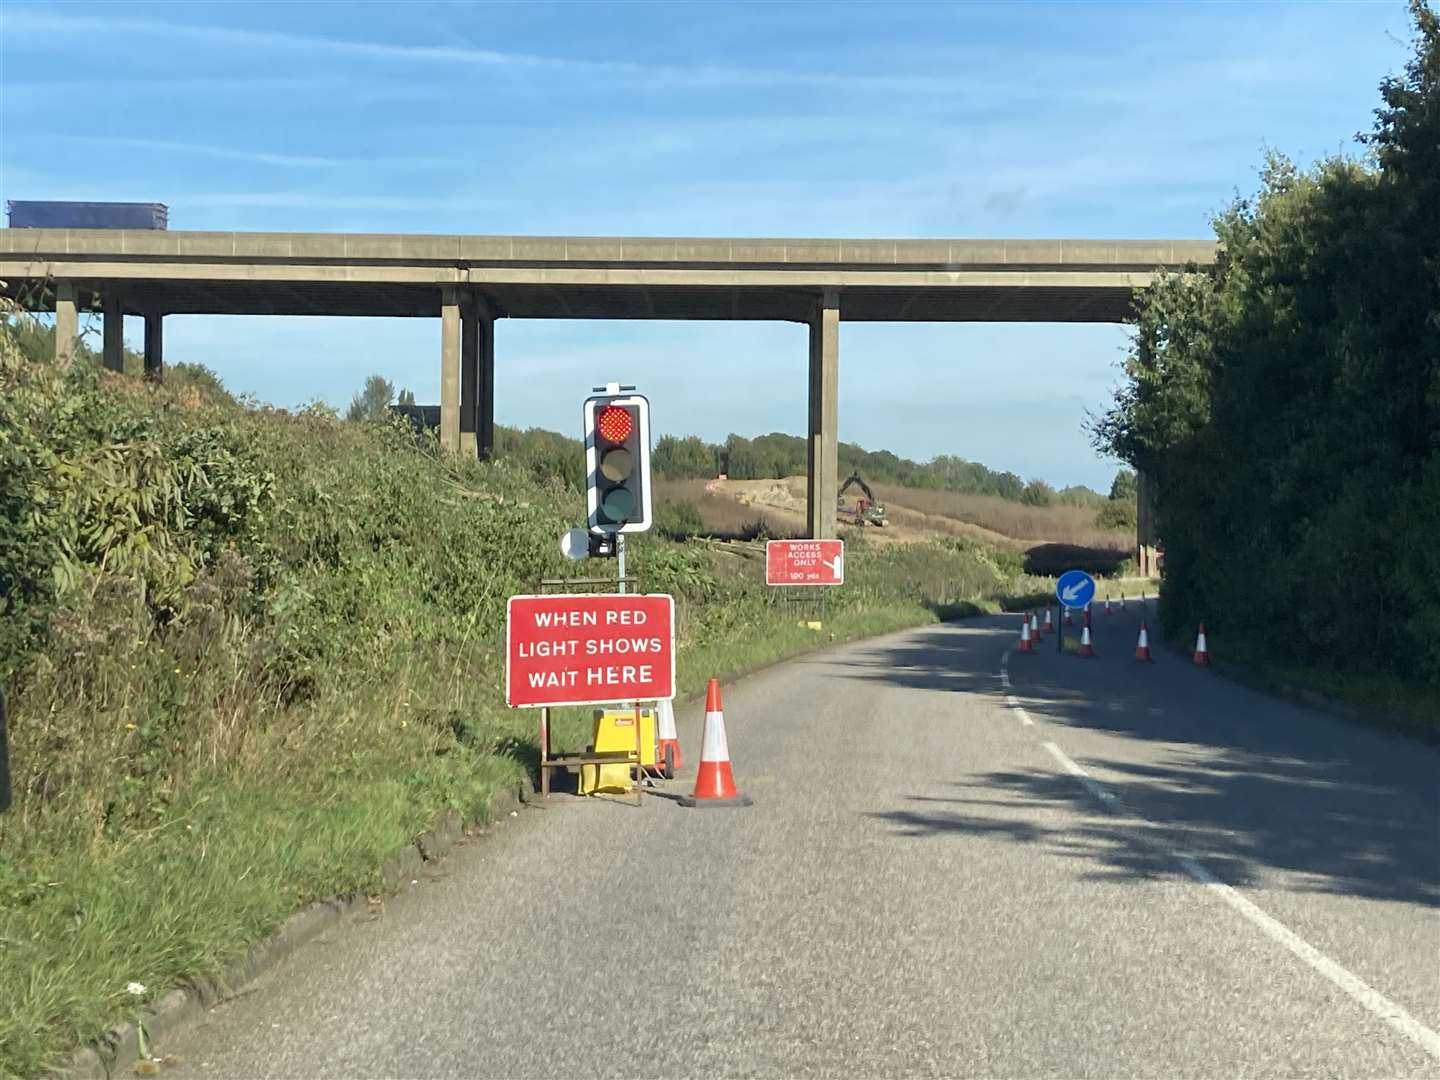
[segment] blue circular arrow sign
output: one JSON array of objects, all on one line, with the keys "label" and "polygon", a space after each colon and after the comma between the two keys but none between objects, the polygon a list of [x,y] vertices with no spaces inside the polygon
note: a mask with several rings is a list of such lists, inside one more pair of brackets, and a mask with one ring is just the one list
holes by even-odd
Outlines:
[{"label": "blue circular arrow sign", "polygon": [[1096,591],[1096,584],[1093,578],[1083,570],[1069,570],[1056,581],[1056,596],[1064,607],[1076,609],[1083,608],[1091,602]]}]

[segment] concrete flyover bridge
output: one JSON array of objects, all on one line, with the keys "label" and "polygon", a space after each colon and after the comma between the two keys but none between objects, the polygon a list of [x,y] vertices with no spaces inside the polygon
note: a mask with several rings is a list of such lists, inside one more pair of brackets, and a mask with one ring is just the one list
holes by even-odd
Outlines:
[{"label": "concrete flyover bridge", "polygon": [[488,455],[493,445],[494,326],[496,318],[786,320],[809,325],[809,525],[813,536],[835,535],[839,321],[1121,322],[1128,316],[1133,292],[1161,274],[1214,264],[1215,243],[1201,240],[955,240],[636,238],[0,229],[0,278],[6,292],[36,310],[55,311],[59,353],[72,351],[79,310],[104,310],[104,362],[120,369],[123,315],[144,316],[146,371],[158,375],[163,363],[162,319],[167,314],[234,314],[439,317],[442,322],[441,442],[455,452]]}]

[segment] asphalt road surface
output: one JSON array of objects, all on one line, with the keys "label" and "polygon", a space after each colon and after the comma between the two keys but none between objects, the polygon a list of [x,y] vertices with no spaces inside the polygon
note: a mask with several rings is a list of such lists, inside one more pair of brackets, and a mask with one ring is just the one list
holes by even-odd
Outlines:
[{"label": "asphalt road surface", "polygon": [[[1149,667],[1133,662],[1138,604],[1123,615],[1095,616],[1097,658],[1014,654],[1016,619],[998,618],[908,632],[804,658],[725,688],[725,716],[738,784],[756,803],[744,810],[688,810],[661,796],[636,806],[559,796],[452,854],[371,922],[357,919],[298,951],[249,992],[157,1050],[184,1058],[176,1077],[992,1076],[997,1077],[1438,1077],[1440,1066],[1440,752],[1247,691],[1162,650]],[[688,793],[700,742],[700,710],[679,716],[686,773],[667,788]]]}]

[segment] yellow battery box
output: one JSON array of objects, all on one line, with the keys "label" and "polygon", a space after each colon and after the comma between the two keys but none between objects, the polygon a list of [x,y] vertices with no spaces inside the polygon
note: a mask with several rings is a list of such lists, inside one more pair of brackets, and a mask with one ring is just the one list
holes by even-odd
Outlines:
[{"label": "yellow battery box", "polygon": [[[595,722],[593,748],[595,752],[633,751],[635,747],[635,727],[637,710],[632,709],[597,709],[594,714]],[[581,795],[600,793],[627,793],[633,789],[630,764],[581,764],[578,790]],[[641,736],[641,764],[651,768],[658,768],[656,736],[656,711],[652,708],[641,708],[639,712]]]}]

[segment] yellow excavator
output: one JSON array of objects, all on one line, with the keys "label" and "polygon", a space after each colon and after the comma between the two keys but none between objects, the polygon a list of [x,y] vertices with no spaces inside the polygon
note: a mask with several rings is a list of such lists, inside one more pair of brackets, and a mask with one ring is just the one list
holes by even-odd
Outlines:
[{"label": "yellow excavator", "polygon": [[[877,502],[871,489],[857,472],[853,474],[841,485],[837,497],[837,511],[845,522],[861,526],[885,527],[887,523],[886,508]],[[853,506],[847,506],[844,495],[853,486],[858,486],[862,494],[857,497]]]}]

